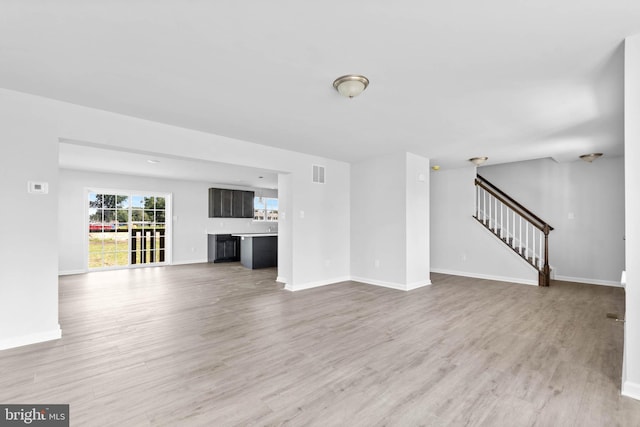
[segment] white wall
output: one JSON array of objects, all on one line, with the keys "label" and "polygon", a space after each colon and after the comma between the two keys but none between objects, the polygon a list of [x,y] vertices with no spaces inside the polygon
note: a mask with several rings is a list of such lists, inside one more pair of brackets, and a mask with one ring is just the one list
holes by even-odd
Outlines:
[{"label": "white wall", "polygon": [[590,164],[580,160],[566,163],[559,163],[549,158],[483,167],[479,168],[479,174],[490,181],[554,227],[549,236],[549,258],[553,279],[607,285],[620,286],[620,276],[624,266],[624,158],[608,158],[606,155]]},{"label": "white wall", "polygon": [[[429,277],[428,182],[428,159],[408,153],[401,152],[371,159],[352,165],[351,185],[351,272],[353,280],[399,289],[408,290],[431,283]],[[420,174],[425,175],[425,181],[417,181]]]},{"label": "white wall", "polygon": [[[291,206],[291,213],[287,212],[287,220],[292,222],[291,236],[292,240],[292,277],[287,283],[287,290],[298,290],[348,280],[350,272],[350,203],[350,165],[319,159],[315,164],[325,166],[325,184],[312,183],[312,171],[310,162],[304,165],[291,175]],[[314,253],[314,258],[308,257],[307,252]]]},{"label": "white wall", "polygon": [[410,153],[406,153],[405,183],[406,193],[405,197],[406,215],[406,284],[410,289],[430,282],[429,228],[429,191],[429,159]]},{"label": "white wall", "polygon": [[406,283],[406,249],[405,236],[406,218],[405,193],[403,189],[405,185],[405,152],[375,158],[352,165],[351,182],[351,274],[355,280],[388,284],[399,287]]},{"label": "white wall", "polygon": [[636,35],[625,40],[625,202],[626,218],[625,222],[626,230],[626,286],[625,343],[622,379],[622,393],[640,400],[640,242],[640,170],[637,166],[640,162],[640,109],[640,35]]},{"label": "white wall", "polygon": [[475,190],[474,181],[477,168],[469,166],[464,168],[435,171],[431,172],[431,196],[430,200],[431,214],[431,250],[431,271],[450,274],[538,285],[538,274],[528,263],[512,251],[509,247],[499,240],[473,218],[475,211]]},{"label": "white wall", "polygon": [[[2,252],[2,260],[8,264],[2,271],[2,292],[0,304],[0,343],[7,341],[11,344],[38,334],[50,335],[57,330],[57,309],[58,235],[57,231],[58,169],[57,147],[59,138],[97,143],[116,148],[180,156],[273,170],[291,174],[290,206],[295,215],[290,215],[293,250],[289,250],[292,274],[287,285],[295,289],[340,281],[349,277],[350,248],[349,244],[350,224],[349,213],[350,167],[347,163],[303,154],[107,112],[11,91],[0,89],[0,110],[4,125],[0,127],[2,170],[10,172],[10,178],[4,181],[7,196],[14,199],[20,211],[17,215],[4,210],[2,223],[17,223],[5,236],[14,245]],[[47,179],[51,185],[49,197],[29,198],[25,195],[27,179]],[[327,183],[320,186],[311,182],[311,169],[313,164],[325,165],[327,173]],[[28,224],[41,224],[38,229],[24,227]],[[40,264],[38,270],[31,267],[34,259]],[[300,210],[305,212],[304,219],[299,216]]]},{"label": "white wall", "polygon": [[[0,174],[2,178],[0,182],[4,204],[0,212],[0,223],[2,227],[2,242],[0,252],[0,349],[42,341],[59,337],[57,269],[58,257],[57,229],[58,183],[58,146],[53,123],[34,106],[41,101],[10,92],[0,91]],[[44,195],[27,194],[27,184],[30,180],[48,182],[50,194]]]},{"label": "white wall", "polygon": [[[228,218],[208,218],[208,188],[215,187],[232,188],[228,186],[212,183],[99,173],[94,172],[60,169],[58,238],[59,242],[59,273],[63,274],[83,272],[87,270],[85,229],[87,212],[86,188],[133,190],[140,192],[160,192],[172,194],[172,238],[172,264],[207,262],[207,234],[224,234],[246,232],[264,232],[277,227],[277,223],[253,221],[252,219]],[[277,190],[259,189],[265,197],[277,197]]]},{"label": "white wall", "polygon": [[[278,237],[278,274],[277,281],[284,283],[290,283],[293,276],[293,242],[292,199],[291,193],[292,191],[292,175],[280,173],[278,177],[279,206]],[[290,288],[287,290],[294,290]]]}]

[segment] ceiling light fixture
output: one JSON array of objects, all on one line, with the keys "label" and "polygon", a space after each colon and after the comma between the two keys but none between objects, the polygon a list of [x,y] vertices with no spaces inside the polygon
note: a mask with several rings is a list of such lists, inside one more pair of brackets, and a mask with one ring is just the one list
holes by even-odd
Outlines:
[{"label": "ceiling light fixture", "polygon": [[159,160],[152,159],[148,159],[147,162],[151,164],[156,164],[160,162]]},{"label": "ceiling light fixture", "polygon": [[488,159],[488,157],[484,156],[482,157],[475,157],[468,159],[471,162],[475,165],[477,166],[481,165],[487,161]]},{"label": "ceiling light fixture", "polygon": [[589,154],[585,154],[578,157],[586,162],[590,163],[597,159],[603,155],[603,153],[591,153]]},{"label": "ceiling light fixture", "polygon": [[365,77],[361,75],[351,74],[338,77],[333,83],[334,88],[342,95],[346,97],[351,98],[357,96],[365,90],[369,84],[369,80]]}]

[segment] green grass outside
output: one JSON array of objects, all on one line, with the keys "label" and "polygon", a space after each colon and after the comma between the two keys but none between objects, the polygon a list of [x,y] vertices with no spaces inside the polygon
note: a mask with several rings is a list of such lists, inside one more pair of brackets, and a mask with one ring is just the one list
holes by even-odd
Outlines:
[{"label": "green grass outside", "polygon": [[108,233],[96,232],[94,233],[89,233],[89,268],[98,268],[116,266],[124,266],[128,265],[128,233]]},{"label": "green grass outside", "polygon": [[[128,232],[107,233],[99,232],[90,233],[89,234],[89,268],[99,268],[129,265],[129,251]],[[151,262],[152,251],[149,249],[135,252],[135,264],[139,264],[144,262],[148,263]],[[156,254],[159,255],[160,250],[156,250]]]}]

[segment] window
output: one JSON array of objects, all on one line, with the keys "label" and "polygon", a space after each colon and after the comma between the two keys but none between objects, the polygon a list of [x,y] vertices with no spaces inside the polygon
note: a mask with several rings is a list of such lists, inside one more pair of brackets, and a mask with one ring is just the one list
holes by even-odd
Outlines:
[{"label": "window", "polygon": [[254,197],[254,221],[269,221],[278,222],[278,199],[274,198]]},{"label": "window", "polygon": [[164,263],[166,258],[166,227],[165,218],[167,217],[165,205],[169,195],[137,195],[126,192],[110,192],[88,191],[88,217],[89,221],[88,236],[89,269],[126,267],[138,264]]}]

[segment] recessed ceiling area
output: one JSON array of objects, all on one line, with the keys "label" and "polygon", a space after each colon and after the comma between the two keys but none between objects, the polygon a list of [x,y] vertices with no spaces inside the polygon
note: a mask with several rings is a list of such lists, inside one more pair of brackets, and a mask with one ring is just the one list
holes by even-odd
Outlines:
[{"label": "recessed ceiling area", "polygon": [[59,144],[59,167],[65,169],[69,169],[160,178],[196,181],[233,186],[274,189],[278,188],[278,173],[274,171],[239,166],[222,163],[182,157],[161,155],[154,153],[133,152],[100,147],[93,144],[84,143],[77,141],[61,140]]},{"label": "recessed ceiling area", "polygon": [[[576,159],[581,154],[598,151],[612,157],[623,153],[623,41],[626,36],[640,33],[640,3],[627,0],[583,0],[516,2],[511,0],[436,2],[399,1],[385,2],[327,0],[323,2],[248,1],[238,2],[81,2],[66,0],[52,2],[7,0],[0,7],[0,87],[149,120],[324,157],[352,162],[401,150],[423,155],[442,167],[464,166],[472,156],[489,156],[492,164],[546,157]],[[364,75],[371,81],[364,93],[352,99],[341,97],[331,84],[339,76],[351,73]]]}]

